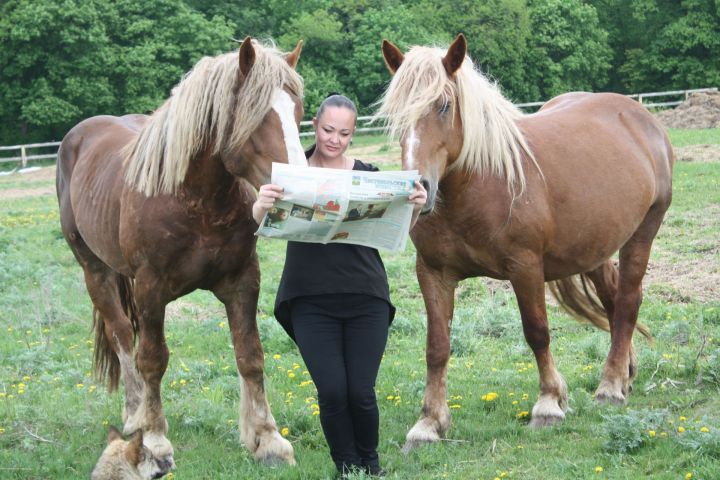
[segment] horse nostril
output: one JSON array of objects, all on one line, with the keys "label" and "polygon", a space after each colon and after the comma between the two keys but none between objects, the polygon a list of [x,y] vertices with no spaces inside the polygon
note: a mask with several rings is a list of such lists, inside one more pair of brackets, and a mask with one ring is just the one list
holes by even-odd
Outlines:
[{"label": "horse nostril", "polygon": [[430,184],[428,180],[423,178],[420,181],[421,185],[425,188],[425,190],[429,192],[430,188]]}]

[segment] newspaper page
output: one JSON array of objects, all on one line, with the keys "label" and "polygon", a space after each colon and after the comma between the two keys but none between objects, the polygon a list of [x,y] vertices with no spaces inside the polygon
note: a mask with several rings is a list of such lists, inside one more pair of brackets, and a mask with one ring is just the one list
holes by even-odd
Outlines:
[{"label": "newspaper page", "polygon": [[265,237],[326,244],[331,242],[356,244],[392,251],[404,250],[406,244],[413,210],[413,206],[407,200],[420,176],[417,171],[376,172],[322,168],[273,163],[271,182],[284,188],[283,197],[267,212],[256,235]]}]

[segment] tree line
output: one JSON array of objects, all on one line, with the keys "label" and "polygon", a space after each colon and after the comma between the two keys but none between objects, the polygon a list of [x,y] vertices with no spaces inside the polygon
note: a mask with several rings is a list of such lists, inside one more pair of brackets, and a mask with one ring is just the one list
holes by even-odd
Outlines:
[{"label": "tree line", "polygon": [[233,50],[246,35],[274,41],[280,49],[290,50],[300,38],[306,42],[298,70],[305,80],[305,115],[310,116],[328,92],[342,92],[356,101],[362,113],[369,113],[389,80],[379,47],[384,37],[404,49],[414,45],[447,45],[460,31],[466,35],[474,63],[499,84],[505,94],[515,102],[541,101],[566,91],[579,90],[627,93],[720,86],[720,7],[716,0],[412,0],[215,0],[10,0],[0,3],[0,145],[59,140],[77,121],[98,114],[150,113],[161,104],[181,77],[202,57]]}]

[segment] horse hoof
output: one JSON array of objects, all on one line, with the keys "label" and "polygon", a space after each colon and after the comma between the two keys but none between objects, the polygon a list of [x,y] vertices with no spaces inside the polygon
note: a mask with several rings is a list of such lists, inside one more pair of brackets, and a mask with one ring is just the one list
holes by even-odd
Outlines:
[{"label": "horse hoof", "polygon": [[282,437],[279,433],[275,431],[268,435],[263,436],[260,440],[257,450],[255,452],[255,459],[262,464],[270,466],[285,464],[292,466],[296,464],[294,457],[294,451],[292,446],[289,441]]},{"label": "horse hoof", "polygon": [[607,392],[600,392],[595,395],[595,401],[600,405],[607,405],[624,406],[626,401],[624,396],[622,394],[618,395]]},{"label": "horse hoof", "polygon": [[564,421],[564,416],[546,415],[533,415],[531,420],[527,426],[531,428],[536,428],[549,427],[560,423]]},{"label": "horse hoof", "polygon": [[439,438],[437,440],[423,439],[407,439],[404,445],[401,450],[402,454],[407,455],[414,449],[426,444],[435,443]]}]

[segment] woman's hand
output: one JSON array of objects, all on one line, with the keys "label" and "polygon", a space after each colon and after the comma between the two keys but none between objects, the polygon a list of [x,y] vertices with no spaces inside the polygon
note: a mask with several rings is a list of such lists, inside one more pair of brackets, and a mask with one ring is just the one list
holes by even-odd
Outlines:
[{"label": "woman's hand", "polygon": [[425,204],[427,200],[427,192],[423,185],[417,181],[415,183],[415,190],[408,196],[408,201],[414,204],[414,210],[419,211]]},{"label": "woman's hand", "polygon": [[422,208],[427,201],[427,192],[424,186],[420,182],[416,181],[415,184],[415,190],[410,194],[407,201],[413,204],[413,213],[411,221],[410,229],[412,229],[416,222],[420,212]]},{"label": "woman's hand", "polygon": [[268,210],[274,206],[276,199],[283,199],[283,189],[281,186],[274,184],[266,184],[261,186],[258,192],[258,197],[252,208],[252,212],[253,218],[258,225],[260,225]]}]

